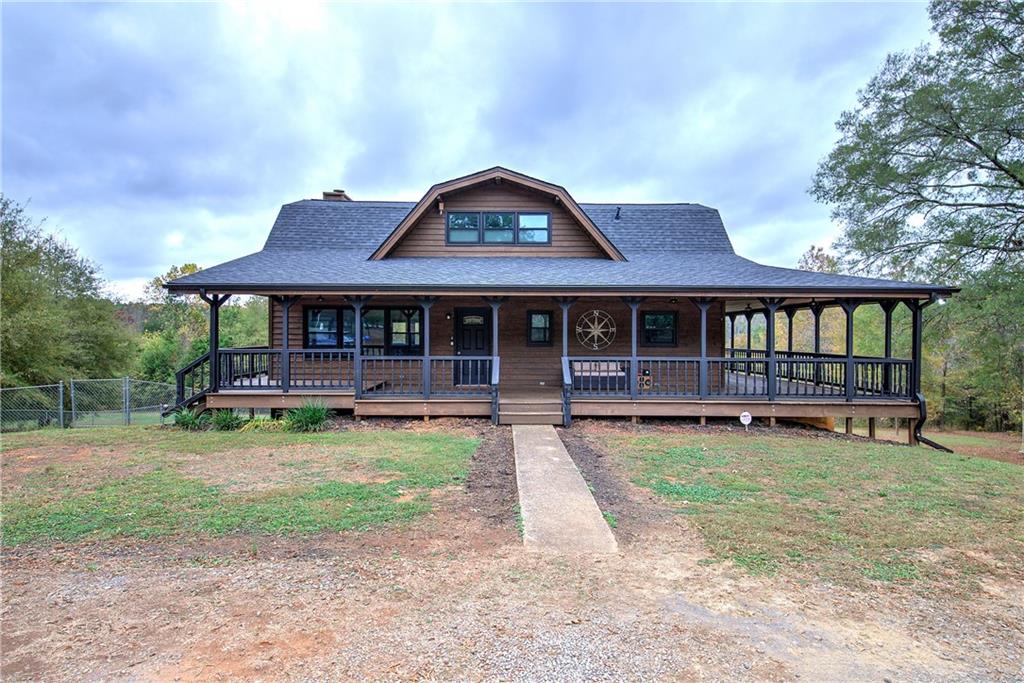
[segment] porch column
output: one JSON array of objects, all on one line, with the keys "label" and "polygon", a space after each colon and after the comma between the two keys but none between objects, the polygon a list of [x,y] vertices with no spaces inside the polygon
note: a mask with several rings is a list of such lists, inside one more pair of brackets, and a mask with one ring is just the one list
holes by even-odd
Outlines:
[{"label": "porch column", "polygon": [[787,318],[787,352],[791,354],[794,350],[793,332],[794,330],[794,318],[797,312],[797,308],[787,308],[785,311]]},{"label": "porch column", "polygon": [[363,337],[362,322],[362,307],[370,300],[370,296],[353,296],[347,297],[347,301],[351,304],[354,310],[354,352],[353,356],[354,370],[354,399],[361,399],[363,386],[362,377],[362,341]]},{"label": "porch column", "polygon": [[484,301],[489,304],[492,310],[492,356],[495,357],[499,356],[499,319],[498,312],[500,307],[507,299],[507,297],[485,297]]},{"label": "porch column", "polygon": [[629,386],[631,399],[638,400],[638,338],[637,334],[638,316],[638,307],[644,298],[632,297],[627,297],[622,300],[629,306],[631,314],[631,345],[630,368]]},{"label": "porch column", "polygon": [[893,311],[899,302],[892,300],[883,300],[878,302],[884,313],[884,354],[885,362],[883,368],[883,393],[889,395],[892,391],[892,367],[890,362],[892,358],[892,331]]},{"label": "porch column", "polygon": [[728,317],[730,325],[730,340],[729,349],[730,351],[729,356],[732,357],[734,356],[735,344],[735,335],[736,315],[731,313]]},{"label": "porch column", "polygon": [[429,400],[431,391],[431,370],[430,347],[430,311],[431,307],[438,299],[438,297],[421,297],[417,299],[422,308],[422,343],[423,347],[422,370],[422,378],[423,394],[424,400]]},{"label": "porch column", "polygon": [[215,392],[219,390],[219,308],[232,296],[228,294],[207,294],[205,290],[200,290],[200,298],[210,306],[209,321],[209,341],[210,385],[209,390]]},{"label": "porch column", "polygon": [[931,303],[909,300],[904,302],[910,310],[912,315],[912,360],[910,381],[911,385],[911,392],[916,399],[921,393],[922,361],[923,309]]},{"label": "porch column", "polygon": [[859,302],[852,300],[842,300],[840,304],[846,315],[846,354],[845,377],[845,393],[846,401],[853,401],[855,394],[855,367],[853,349],[854,338],[853,334],[854,330],[853,320],[855,311],[859,304]]},{"label": "porch column", "polygon": [[569,310],[573,304],[578,300],[574,297],[557,297],[553,300],[560,306],[562,313],[562,356],[566,358],[569,354],[568,350],[569,338]]},{"label": "porch column", "polygon": [[744,365],[745,373],[750,375],[752,366],[750,360],[752,345],[752,336],[751,332],[752,326],[752,322],[754,315],[753,311],[748,310],[743,313],[746,321],[746,361]]},{"label": "porch column", "polygon": [[700,350],[699,373],[699,396],[703,399],[707,397],[708,393],[708,367],[707,344],[707,314],[713,300],[709,298],[699,298],[692,301],[700,310]]},{"label": "porch column", "polygon": [[299,296],[282,296],[278,297],[272,297],[273,301],[279,304],[282,308],[282,351],[280,364],[281,372],[281,388],[283,393],[288,393],[290,386],[290,335],[289,331],[290,313],[291,306],[298,300]]},{"label": "porch column", "polygon": [[774,298],[760,300],[765,307],[766,333],[766,367],[767,395],[769,400],[774,401],[777,396],[777,378],[775,336],[775,315],[783,300]]},{"label": "porch column", "polygon": [[809,308],[813,316],[813,348],[814,360],[813,365],[814,369],[813,374],[814,384],[819,385],[821,376],[821,365],[820,361],[821,347],[821,316],[824,309],[824,305],[820,303],[812,301]]}]

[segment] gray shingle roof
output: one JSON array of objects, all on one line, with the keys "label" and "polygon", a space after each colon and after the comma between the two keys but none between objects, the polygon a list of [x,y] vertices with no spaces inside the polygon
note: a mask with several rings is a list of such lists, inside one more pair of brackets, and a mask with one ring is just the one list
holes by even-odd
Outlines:
[{"label": "gray shingle roof", "polygon": [[390,258],[369,262],[368,257],[413,207],[413,202],[344,202],[305,200],[283,205],[262,251],[177,279],[168,285],[172,290],[187,291],[202,287],[245,290],[302,289],[344,290],[495,289],[690,290],[741,289],[803,291],[848,289],[909,292],[947,292],[950,288],[886,280],[817,273],[761,265],[736,255],[716,209],[694,204],[580,204],[584,211],[629,260],[619,262],[603,259],[520,257],[474,257],[471,269],[463,258]]}]

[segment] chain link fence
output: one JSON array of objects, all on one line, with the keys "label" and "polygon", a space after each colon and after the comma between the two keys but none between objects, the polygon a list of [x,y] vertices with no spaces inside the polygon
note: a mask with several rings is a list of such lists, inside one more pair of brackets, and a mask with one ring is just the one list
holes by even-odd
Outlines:
[{"label": "chain link fence", "polygon": [[7,432],[62,426],[65,422],[63,411],[65,400],[63,383],[58,384],[21,387],[0,388],[0,431]]},{"label": "chain link fence", "polygon": [[54,427],[82,427],[139,424],[163,424],[162,412],[175,403],[175,387],[171,384],[126,378],[73,380],[65,384],[4,388],[0,390],[0,430],[5,432]]}]

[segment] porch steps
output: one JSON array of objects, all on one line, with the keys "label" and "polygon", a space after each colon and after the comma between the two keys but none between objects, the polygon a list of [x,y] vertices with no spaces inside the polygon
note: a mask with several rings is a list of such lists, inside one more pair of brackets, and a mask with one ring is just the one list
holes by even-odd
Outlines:
[{"label": "porch steps", "polygon": [[542,396],[525,396],[499,397],[499,424],[514,425],[563,425],[563,419],[561,399],[546,395]]}]

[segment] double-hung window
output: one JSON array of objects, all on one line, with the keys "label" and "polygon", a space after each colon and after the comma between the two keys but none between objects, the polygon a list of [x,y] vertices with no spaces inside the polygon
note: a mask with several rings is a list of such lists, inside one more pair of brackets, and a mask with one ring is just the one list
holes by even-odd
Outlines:
[{"label": "double-hung window", "polygon": [[520,213],[518,216],[518,222],[517,239],[520,244],[546,244],[550,243],[550,218],[549,214],[543,213]]},{"label": "double-hung window", "polygon": [[551,332],[552,324],[552,311],[542,311],[532,310],[527,313],[528,323],[528,333],[527,342],[531,345],[552,345],[552,340]]},{"label": "double-hung window", "polygon": [[551,214],[536,212],[493,211],[453,211],[446,214],[446,243],[453,245],[546,245],[551,243]]},{"label": "double-hung window", "polygon": [[449,212],[447,219],[447,242],[454,244],[475,244],[480,242],[480,214],[476,212]]}]

